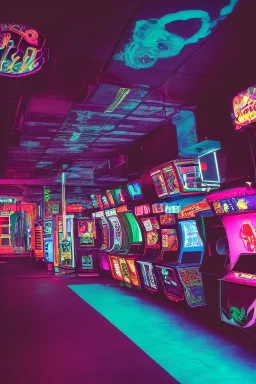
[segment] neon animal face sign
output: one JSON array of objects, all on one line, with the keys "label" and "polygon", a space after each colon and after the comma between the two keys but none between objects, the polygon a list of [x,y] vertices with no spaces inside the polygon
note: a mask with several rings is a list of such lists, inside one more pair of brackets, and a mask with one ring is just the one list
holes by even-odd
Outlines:
[{"label": "neon animal face sign", "polygon": [[[166,15],[159,19],[140,20],[136,22],[132,37],[129,43],[124,46],[121,52],[115,55],[113,59],[117,60],[124,61],[126,65],[134,69],[141,69],[153,67],[159,59],[169,58],[179,55],[185,46],[196,43],[200,40],[210,35],[213,29],[217,24],[228,16],[233,10],[236,4],[240,0],[230,0],[228,5],[221,9],[219,17],[211,22],[211,18],[208,12],[201,10],[188,10]],[[201,21],[201,25],[197,32],[188,38],[184,38],[177,34],[171,33],[166,29],[171,23],[179,21],[187,21],[193,19],[198,19]]]},{"label": "neon animal face sign", "polygon": [[34,29],[30,27],[19,24],[0,24],[0,75],[12,77],[17,77],[29,75],[39,71],[42,67],[48,54],[48,51],[45,46],[46,41],[43,35]]}]

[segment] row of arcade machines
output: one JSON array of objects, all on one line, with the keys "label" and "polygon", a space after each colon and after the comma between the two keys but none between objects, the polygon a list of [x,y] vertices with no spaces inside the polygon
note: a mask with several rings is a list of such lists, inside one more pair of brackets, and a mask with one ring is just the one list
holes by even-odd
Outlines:
[{"label": "row of arcade machines", "polygon": [[36,234],[36,244],[35,257],[46,262],[49,270],[54,270],[54,272],[67,273],[77,273],[86,276],[93,276],[98,275],[98,261],[87,253],[87,249],[94,246],[95,236],[95,232],[94,221],[90,219],[68,214],[66,217],[66,240],[63,239],[63,220],[62,215],[52,214],[47,214],[41,222],[36,224],[35,232]]},{"label": "row of arcade machines", "polygon": [[[123,281],[125,285],[138,289],[145,289],[151,292],[158,292],[163,290],[168,298],[175,301],[185,300],[189,306],[200,306],[205,304],[201,278],[199,270],[203,254],[203,244],[196,226],[195,210],[210,209],[205,200],[206,187],[202,182],[200,175],[199,162],[197,158],[191,159],[180,159],[164,165],[151,172],[158,196],[165,199],[161,202],[151,206],[148,204],[134,205],[133,209],[121,204],[124,199],[120,199],[119,206],[111,210],[102,210],[94,213],[93,216],[100,224],[102,236],[102,244],[99,254],[101,261],[104,257],[105,266],[109,260],[112,275],[116,280]],[[132,230],[135,239],[129,236],[129,226],[126,222],[132,219],[133,223]],[[182,212],[189,208],[193,215],[182,217]],[[123,217],[127,216],[131,217],[128,220]],[[142,191],[138,195],[142,198]],[[133,184],[139,185],[138,181]]]},{"label": "row of arcade machines", "polygon": [[[214,191],[220,182],[216,159],[216,152],[214,151],[198,159],[181,159],[166,164],[151,171],[151,175],[161,202],[153,205],[145,204],[137,205],[132,209],[123,204],[109,211],[103,209],[93,214],[98,229],[97,234],[102,233],[101,245],[99,255],[102,270],[110,269],[113,277],[128,286],[137,289],[143,289],[153,292],[163,292],[171,300],[176,302],[183,301],[191,307],[209,306],[215,313],[220,315],[222,321],[256,334],[256,298],[255,294],[256,280],[256,190],[249,185],[224,191]],[[129,233],[128,226],[123,219],[124,212],[132,218],[135,240]]]}]

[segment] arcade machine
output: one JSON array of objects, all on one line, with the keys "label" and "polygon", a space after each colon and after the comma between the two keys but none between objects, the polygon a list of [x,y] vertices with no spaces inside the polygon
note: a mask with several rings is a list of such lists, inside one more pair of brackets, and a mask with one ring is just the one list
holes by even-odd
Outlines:
[{"label": "arcade machine", "polygon": [[[156,189],[158,196],[163,199],[169,198],[164,202],[157,205],[153,205],[153,210],[159,217],[162,244],[161,245],[161,251],[157,262],[149,263],[152,265],[152,269],[156,270],[163,287],[165,295],[172,301],[184,301],[191,307],[195,307],[205,305],[201,276],[199,272],[199,269],[203,254],[203,245],[197,227],[195,217],[195,210],[199,210],[210,209],[204,200],[204,194],[206,194],[207,188],[202,182],[198,158],[188,159],[184,158],[170,162],[152,170],[151,173]],[[176,214],[170,214],[172,207],[176,207]]]},{"label": "arcade machine", "polygon": [[128,193],[133,201],[138,200],[143,198],[140,181],[136,180],[137,181],[130,182],[127,187],[127,194],[125,194],[123,190],[119,189],[113,190],[113,194],[117,208],[115,209],[116,215],[120,221],[123,235],[123,240],[122,247],[116,252],[111,253],[109,257],[111,268],[113,278],[124,282],[125,285],[136,289],[140,288],[140,283],[134,260],[139,257],[142,248],[143,242],[142,232],[139,224],[133,212],[132,205],[134,204],[129,204],[129,200]]},{"label": "arcade machine", "polygon": [[56,272],[64,273],[71,273],[75,272],[76,264],[75,260],[74,239],[74,225],[73,221],[74,219],[74,215],[66,215],[66,221],[67,241],[63,241],[63,235],[62,216],[58,215],[57,218],[57,227],[58,231],[57,246],[57,251],[58,265],[54,267]]},{"label": "arcade machine", "polygon": [[79,276],[99,276],[99,269],[97,255],[97,249],[93,246],[95,246],[95,229],[94,220],[80,217],[75,220],[74,224],[75,228],[75,245],[77,265],[76,268]]},{"label": "arcade machine", "polygon": [[53,217],[49,216],[51,217],[46,217],[44,220],[44,231],[43,235],[44,253],[44,259],[48,264],[48,269],[50,269],[50,267],[49,266],[53,264],[54,260],[54,249],[53,230]]},{"label": "arcade machine", "polygon": [[[207,196],[207,200],[211,207],[214,215],[215,225],[213,222],[211,226],[215,230],[207,233],[210,250],[214,249],[215,255],[214,262],[209,251],[205,256],[205,260],[209,263],[202,264],[202,274],[205,286],[210,284],[210,273],[214,274],[217,268],[218,278],[216,293],[219,294],[220,302],[215,303],[220,309],[221,320],[229,324],[256,335],[256,325],[255,294],[253,291],[255,288],[255,268],[256,264],[255,245],[256,207],[256,190],[253,186],[255,183],[255,168],[254,171],[254,183],[247,182],[242,186],[213,193]],[[235,129],[237,132],[247,130],[253,163],[255,166],[255,153],[253,149],[254,132],[256,119],[255,107],[256,91],[255,87],[252,87],[236,96],[233,100]],[[217,237],[216,229],[219,234]]]},{"label": "arcade machine", "polygon": [[[223,234],[218,240],[216,248],[219,260],[217,265],[222,268],[219,276],[221,308],[220,307],[221,318],[223,321],[246,330],[252,333],[256,334],[256,320],[255,291],[256,241],[256,189],[247,186],[214,193],[207,196],[207,200],[211,206],[214,213],[214,218],[218,223],[223,222],[222,230]],[[209,281],[209,277],[206,274],[205,269],[202,269],[202,275],[206,285]],[[215,270],[216,264],[211,266],[211,272]],[[209,236],[211,245],[213,242],[212,236]],[[224,232],[227,236],[224,238]]]}]

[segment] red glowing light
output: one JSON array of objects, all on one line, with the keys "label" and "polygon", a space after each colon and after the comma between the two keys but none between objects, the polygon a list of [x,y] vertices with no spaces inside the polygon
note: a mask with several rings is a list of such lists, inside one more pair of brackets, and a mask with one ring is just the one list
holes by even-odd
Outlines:
[{"label": "red glowing light", "polygon": [[207,171],[208,168],[206,163],[201,163],[201,170],[203,171]]}]

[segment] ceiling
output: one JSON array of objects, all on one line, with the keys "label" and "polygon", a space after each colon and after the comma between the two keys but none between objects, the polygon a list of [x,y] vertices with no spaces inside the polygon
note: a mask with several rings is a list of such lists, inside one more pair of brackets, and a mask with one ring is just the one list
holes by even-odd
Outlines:
[{"label": "ceiling", "polygon": [[[43,186],[51,187],[53,200],[60,199],[61,166],[67,163],[67,201],[82,201],[87,208],[91,205],[89,195],[115,184],[116,180],[106,183],[94,180],[94,170],[104,165],[106,161],[125,152],[129,146],[168,121],[182,109],[193,109],[221,92],[227,97],[252,80],[247,73],[255,67],[255,59],[241,49],[249,45],[252,29],[253,1],[240,0],[232,13],[232,6],[237,0],[218,0],[206,2],[202,0],[182,0],[178,1],[164,0],[110,0],[105,2],[95,1],[77,1],[75,7],[45,1],[32,6],[22,2],[15,8],[5,5],[1,11],[3,18],[32,26],[44,34],[49,45],[49,59],[37,74],[20,78],[0,77],[0,126],[2,133],[0,145],[0,195],[21,198],[27,201],[36,201],[42,197]],[[128,89],[121,103],[111,112],[106,111],[120,88]],[[244,78],[237,72],[245,63],[248,70]]]}]

